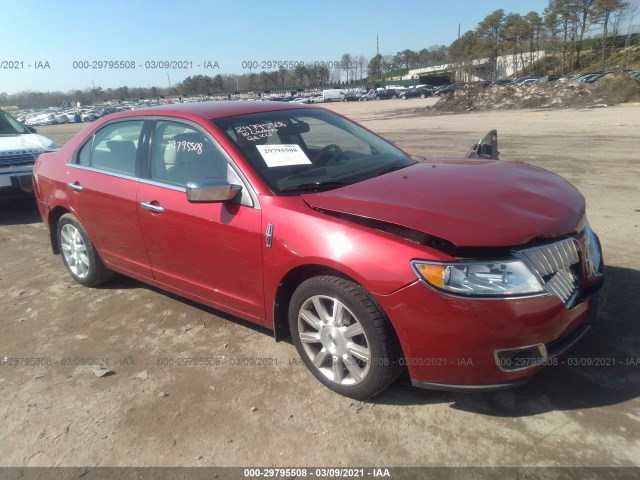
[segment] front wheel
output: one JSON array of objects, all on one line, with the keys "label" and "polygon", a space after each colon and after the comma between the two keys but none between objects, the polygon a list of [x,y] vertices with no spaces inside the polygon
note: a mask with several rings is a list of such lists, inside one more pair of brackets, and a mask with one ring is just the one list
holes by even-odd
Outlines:
[{"label": "front wheel", "polygon": [[369,398],[381,392],[397,379],[400,372],[400,348],[395,333],[379,308],[367,292],[358,284],[341,278],[330,276],[312,277],[302,283],[293,294],[289,308],[289,324],[295,346],[304,363],[314,376],[327,387],[345,396],[358,399]]},{"label": "front wheel", "polygon": [[58,242],[62,255],[63,263],[72,277],[79,283],[85,286],[90,287],[95,286],[107,280],[113,276],[113,272],[105,267],[100,258],[91,240],[87,234],[84,228],[76,217],[69,213],[64,215],[59,219],[57,227],[57,236]]}]

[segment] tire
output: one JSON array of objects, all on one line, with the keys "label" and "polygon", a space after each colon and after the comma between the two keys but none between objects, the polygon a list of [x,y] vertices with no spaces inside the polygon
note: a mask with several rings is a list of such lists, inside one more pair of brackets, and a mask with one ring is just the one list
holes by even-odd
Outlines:
[{"label": "tire", "polygon": [[64,215],[59,219],[57,227],[57,238],[60,249],[63,262],[71,277],[79,283],[88,287],[92,287],[104,282],[113,276],[113,272],[105,267],[100,258],[91,240],[87,234],[84,228],[76,217],[69,213]]},{"label": "tire", "polygon": [[421,95],[422,100],[423,99],[427,97],[426,96],[423,92]]},{"label": "tire", "polygon": [[400,346],[389,322],[368,293],[359,285],[348,280],[332,276],[318,276],[304,281],[293,293],[289,307],[289,325],[295,347],[306,366],[319,381],[332,390],[342,395],[356,399],[370,398],[381,392],[397,379],[401,371],[400,362]]}]

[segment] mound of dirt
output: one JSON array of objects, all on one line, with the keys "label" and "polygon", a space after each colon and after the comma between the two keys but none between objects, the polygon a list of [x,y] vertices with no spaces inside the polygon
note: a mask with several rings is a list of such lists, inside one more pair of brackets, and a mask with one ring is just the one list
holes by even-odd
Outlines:
[{"label": "mound of dirt", "polygon": [[554,82],[547,82],[525,85],[506,85],[502,86],[478,84],[467,85],[441,98],[431,109],[441,112],[460,112],[474,110],[512,109],[527,108],[583,108],[592,106],[611,105],[636,101],[640,101],[640,82],[626,74],[609,74],[593,84],[586,84],[566,79],[562,79]]}]

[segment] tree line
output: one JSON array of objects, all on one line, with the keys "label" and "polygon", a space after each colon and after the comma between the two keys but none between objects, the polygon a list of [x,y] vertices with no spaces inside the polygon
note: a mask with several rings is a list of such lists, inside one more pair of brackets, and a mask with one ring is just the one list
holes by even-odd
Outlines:
[{"label": "tree line", "polygon": [[[549,72],[564,74],[584,67],[583,45],[587,35],[596,31],[598,40],[594,45],[599,54],[601,69],[606,71],[614,45],[613,39],[619,36],[637,12],[637,2],[622,0],[551,0],[542,13],[532,11],[524,15],[504,12],[501,8],[489,14],[472,30],[466,32],[448,46],[436,45],[417,51],[406,49],[393,55],[377,54],[368,59],[364,55],[344,54],[334,62],[306,64],[299,64],[292,68],[238,74],[196,75],[187,77],[180,82],[169,87],[132,88],[127,86],[103,89],[99,87],[62,93],[22,92],[12,95],[0,92],[0,105],[42,106],[47,104],[59,105],[66,101],[94,103],[106,100],[147,99],[178,95],[212,95],[246,91],[284,90],[298,88],[319,88],[329,85],[356,85],[405,74],[408,70],[435,65],[453,64],[461,77],[479,74],[475,59],[486,59],[482,76],[487,79],[497,79],[501,74],[498,62],[499,58],[509,57],[519,72],[525,75]],[[542,62],[537,54],[540,50],[548,53]],[[632,38],[628,35],[627,45]]]},{"label": "tree line", "polygon": [[[600,51],[600,68],[605,71],[608,67],[607,61],[613,51],[614,45],[613,39],[619,36],[637,12],[637,5],[625,0],[551,0],[542,14],[532,11],[525,15],[506,13],[501,9],[495,11],[485,17],[474,30],[468,31],[449,46],[449,58],[451,62],[457,64],[463,72],[472,74],[477,67],[472,63],[474,59],[487,58],[489,68],[488,75],[489,79],[495,79],[499,75],[498,60],[500,56],[510,56],[520,72],[525,75],[549,71],[562,74],[585,67],[585,62],[581,55],[586,33],[600,30],[599,41],[593,45]],[[547,53],[545,62],[541,62],[535,53],[541,51]],[[627,43],[632,39],[629,33]]]}]

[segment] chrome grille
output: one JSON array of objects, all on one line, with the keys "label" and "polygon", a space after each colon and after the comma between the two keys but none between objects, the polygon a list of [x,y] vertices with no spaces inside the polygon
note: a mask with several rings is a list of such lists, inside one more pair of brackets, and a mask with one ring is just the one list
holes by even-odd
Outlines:
[{"label": "chrome grille", "polygon": [[37,155],[31,154],[0,154],[0,166],[21,165],[26,165],[33,164]]},{"label": "chrome grille", "polygon": [[578,291],[578,278],[573,267],[580,262],[578,251],[580,246],[574,238],[568,238],[558,242],[522,250],[518,252],[529,264],[547,291],[561,299],[564,303],[568,303],[574,298]]},{"label": "chrome grille", "polygon": [[569,270],[560,270],[554,274],[546,284],[546,288],[565,302],[568,302],[577,290],[577,277]]}]

